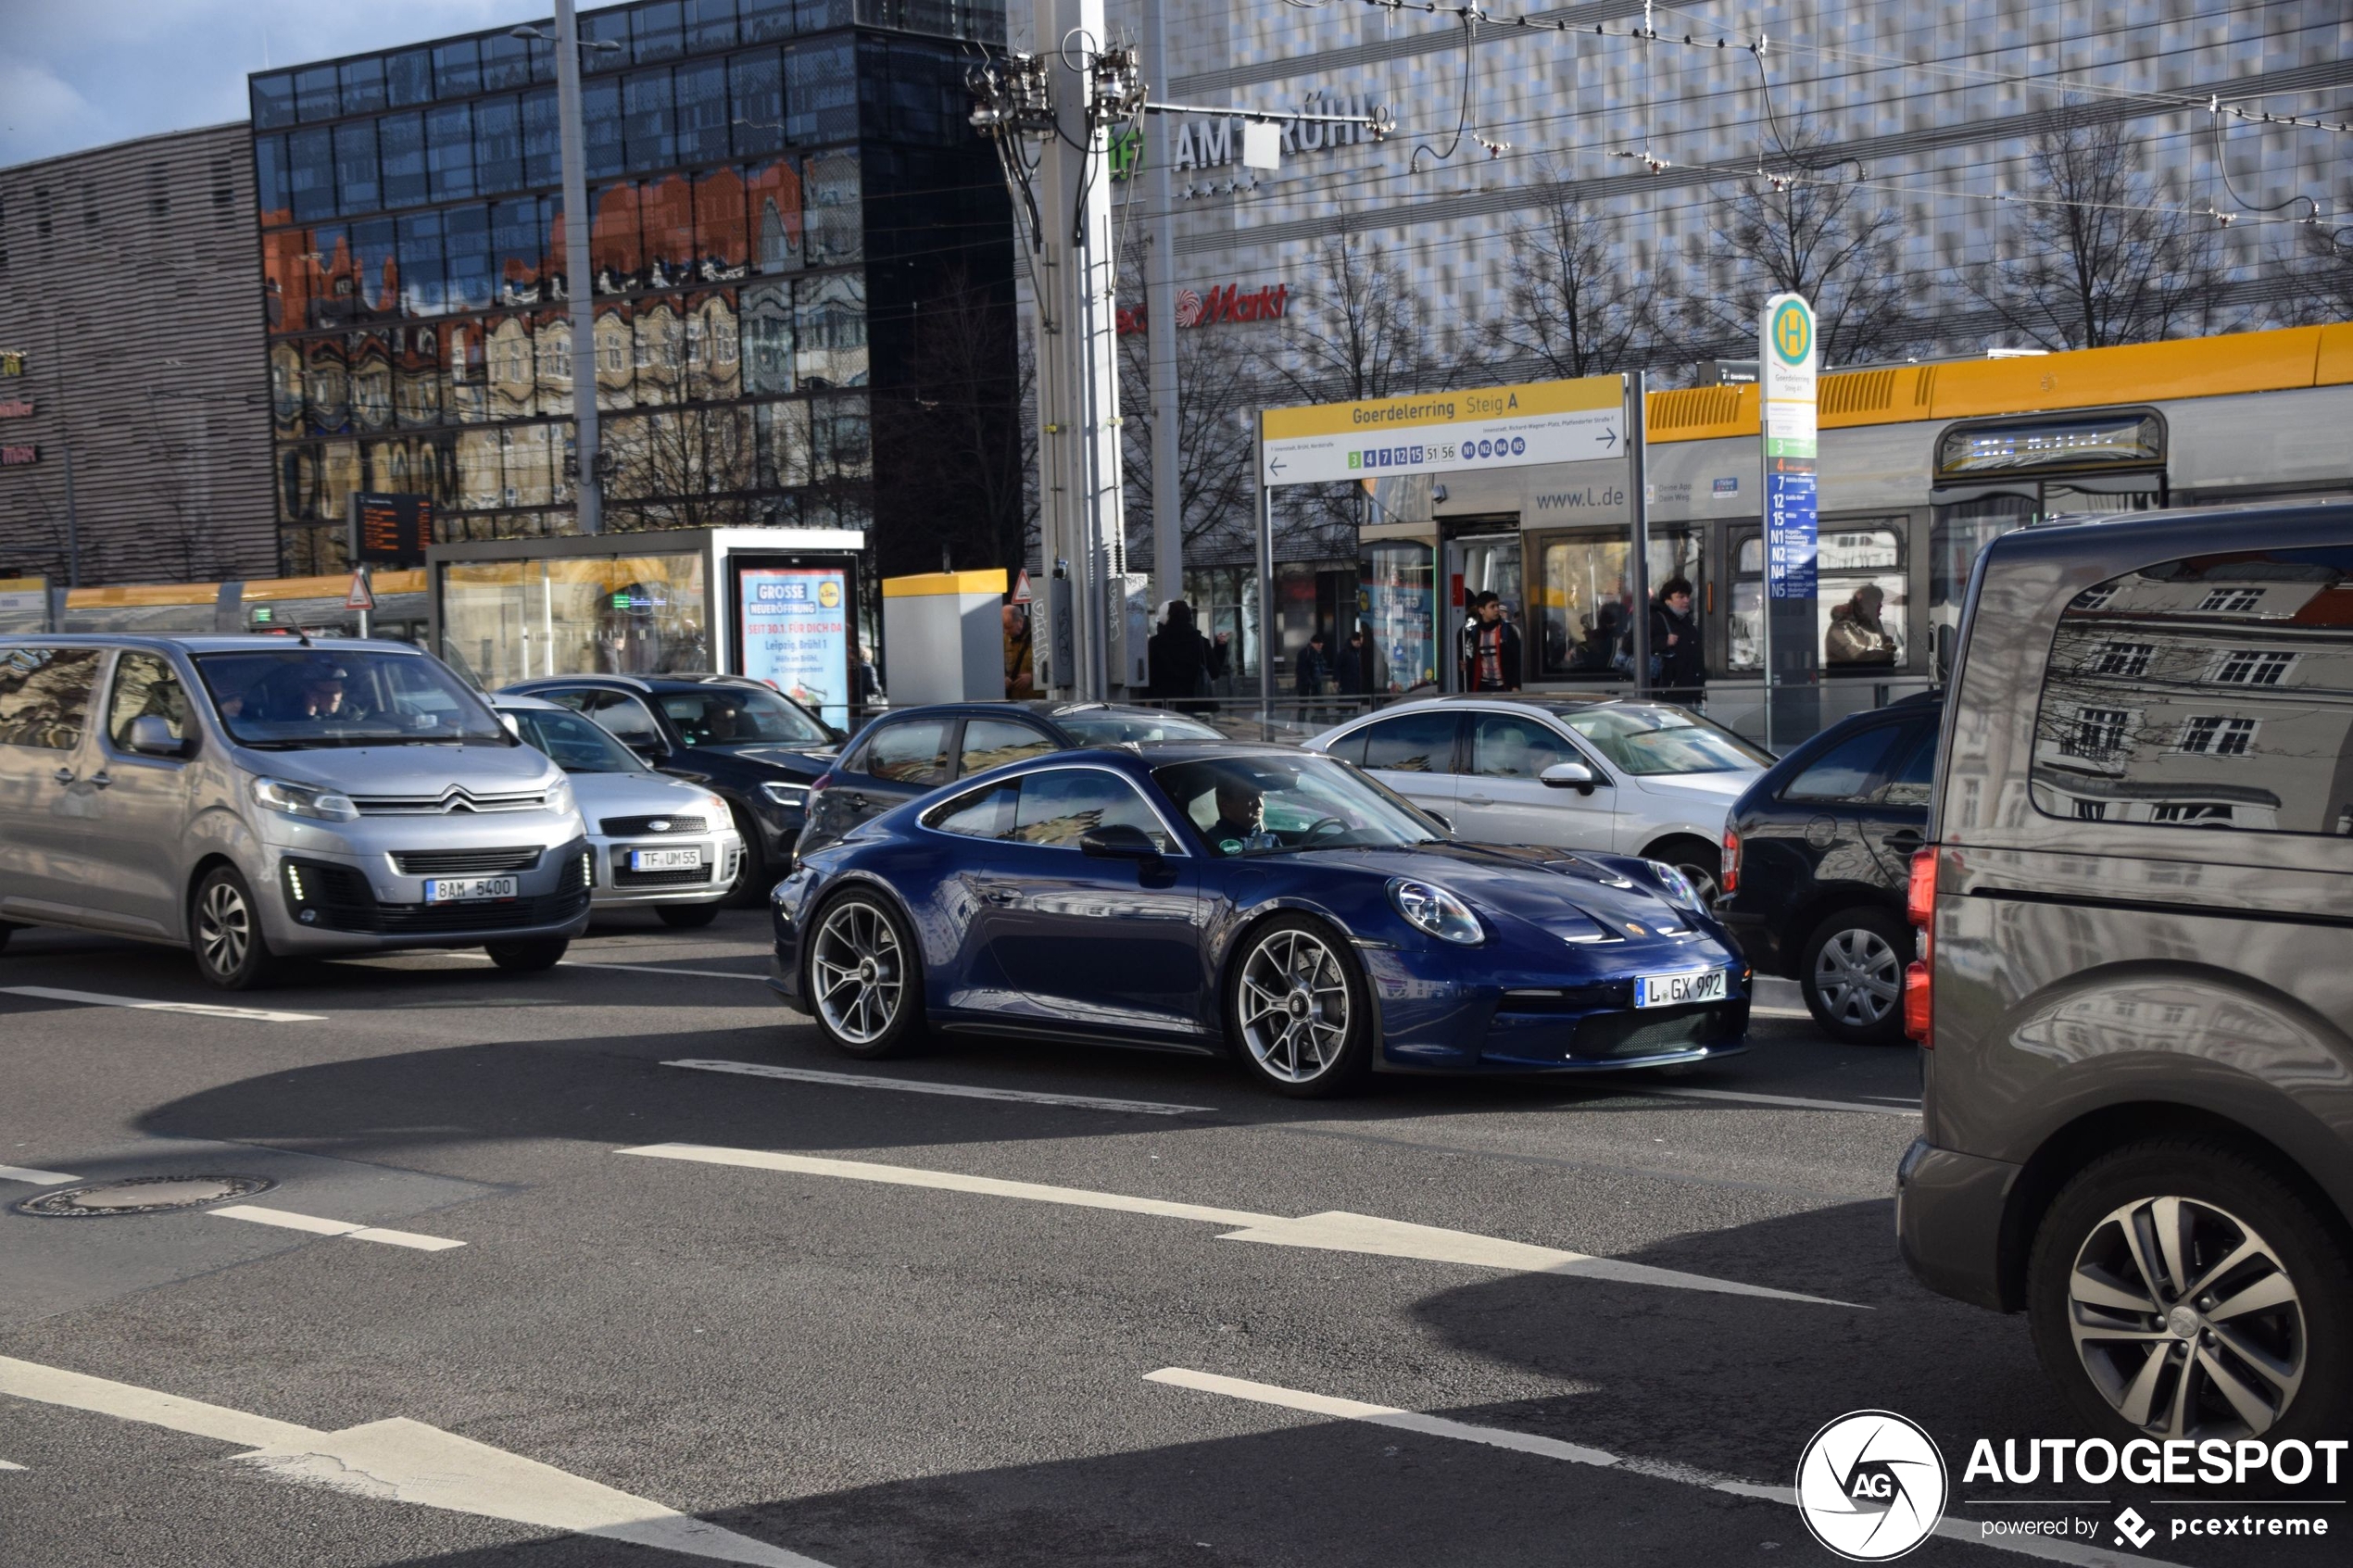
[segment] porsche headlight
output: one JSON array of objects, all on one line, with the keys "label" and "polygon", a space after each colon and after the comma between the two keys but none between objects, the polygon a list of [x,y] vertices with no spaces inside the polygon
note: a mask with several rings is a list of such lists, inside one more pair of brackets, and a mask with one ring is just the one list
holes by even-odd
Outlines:
[{"label": "porsche headlight", "polygon": [[1652,859],[1646,863],[1660,884],[1668,901],[1680,908],[1697,912],[1705,912],[1699,894],[1690,880],[1677,867]]},{"label": "porsche headlight", "polygon": [[1425,933],[1444,941],[1466,947],[1483,943],[1484,932],[1476,915],[1463,900],[1447,890],[1426,882],[1402,878],[1390,880],[1388,891],[1393,905],[1409,924]]},{"label": "porsche headlight", "polygon": [[357,820],[360,813],[351,799],[343,793],[326,786],[283,779],[262,777],[252,780],[252,794],[258,804],[268,809],[305,818],[329,822],[348,822]]}]

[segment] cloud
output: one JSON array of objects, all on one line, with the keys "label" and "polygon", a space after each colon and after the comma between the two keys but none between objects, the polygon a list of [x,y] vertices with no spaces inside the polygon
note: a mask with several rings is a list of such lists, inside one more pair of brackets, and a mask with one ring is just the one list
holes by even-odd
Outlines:
[{"label": "cloud", "polygon": [[337,4],[321,0],[0,0],[0,167],[145,135],[243,119],[247,111],[246,73],[465,32],[544,19],[550,8],[539,0],[403,0],[397,5]]}]

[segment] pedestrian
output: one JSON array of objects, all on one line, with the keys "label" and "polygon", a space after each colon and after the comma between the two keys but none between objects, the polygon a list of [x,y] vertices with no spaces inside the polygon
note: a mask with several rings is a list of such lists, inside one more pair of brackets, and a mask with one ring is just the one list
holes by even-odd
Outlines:
[{"label": "pedestrian", "polygon": [[1346,643],[1338,652],[1335,662],[1335,673],[1338,692],[1351,696],[1370,696],[1383,692],[1388,684],[1385,672],[1372,640],[1365,627],[1360,623],[1353,628]]},{"label": "pedestrian", "polygon": [[1167,602],[1163,628],[1150,638],[1147,645],[1148,696],[1180,707],[1195,706],[1211,696],[1213,647],[1195,627],[1190,607],[1181,598]]},{"label": "pedestrian", "polygon": [[1326,633],[1319,628],[1312,633],[1308,642],[1298,656],[1295,672],[1295,695],[1303,699],[1318,698],[1327,691],[1331,677],[1331,665],[1326,644]]},{"label": "pedestrian", "polygon": [[1693,610],[1694,596],[1692,583],[1679,575],[1663,585],[1651,615],[1650,653],[1655,674],[1650,684],[1659,699],[1695,708],[1703,698],[1705,670],[1701,630]]},{"label": "pedestrian", "polygon": [[1008,700],[1021,700],[1036,697],[1036,692],[1032,657],[1032,626],[1028,605],[1009,603],[1002,607],[1000,614],[1005,666],[1005,690]]},{"label": "pedestrian", "polygon": [[1476,594],[1469,604],[1470,617],[1460,634],[1460,664],[1463,690],[1473,692],[1520,690],[1522,656],[1520,631],[1505,618],[1501,596],[1491,590]]}]

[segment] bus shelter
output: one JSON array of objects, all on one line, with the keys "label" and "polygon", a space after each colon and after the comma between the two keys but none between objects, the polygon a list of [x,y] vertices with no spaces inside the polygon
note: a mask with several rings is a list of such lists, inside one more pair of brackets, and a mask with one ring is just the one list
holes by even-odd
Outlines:
[{"label": "bus shelter", "polygon": [[874,609],[860,568],[863,531],[837,529],[715,528],[433,545],[425,560],[432,647],[489,689],[548,675],[735,672],[765,681],[843,728],[861,703],[856,684],[862,654],[875,647]]}]

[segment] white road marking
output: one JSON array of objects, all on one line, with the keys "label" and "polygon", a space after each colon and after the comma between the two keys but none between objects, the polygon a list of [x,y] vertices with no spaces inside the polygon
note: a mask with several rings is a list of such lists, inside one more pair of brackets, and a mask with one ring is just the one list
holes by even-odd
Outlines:
[{"label": "white road marking", "polygon": [[1104,1110],[1169,1116],[1213,1112],[1217,1108],[918,1081],[718,1060],[680,1060],[664,1061],[662,1066],[849,1087],[889,1090],[948,1097],[1066,1106]]},{"label": "white road marking", "polygon": [[58,988],[22,985],[0,987],[0,992],[53,1000],[248,1022],[286,1022],[326,1021],[325,1016],[212,1004],[152,1000]]},{"label": "white road marking", "polygon": [[0,1165],[0,1180],[7,1180],[40,1185],[67,1185],[82,1181],[78,1176],[37,1169]]},{"label": "white road marking", "polygon": [[774,1568],[826,1568],[822,1563],[539,1462],[399,1417],[329,1433],[121,1383],[0,1356],[0,1394],[97,1413],[234,1444],[249,1451],[234,1457],[280,1480],[569,1533],[605,1537],[715,1561]]},{"label": "white road marking", "polygon": [[427,1251],[441,1251],[466,1246],[460,1241],[307,1215],[262,1206],[238,1204],[205,1210],[210,1214],[325,1236],[375,1242]]},{"label": "white road marking", "polygon": [[4,1461],[0,1461],[0,1471],[23,1471],[27,1468],[20,1464]]},{"label": "white road marking", "polygon": [[[1795,1493],[1790,1486],[1756,1485],[1667,1462],[1629,1458],[1543,1436],[1457,1422],[1451,1419],[1182,1368],[1166,1368],[1145,1374],[1144,1380],[1300,1411],[1504,1449],[1575,1464],[1618,1470],[1643,1477],[1795,1507]],[[1935,1534],[1950,1539],[2029,1557],[2094,1568],[2180,1568],[2136,1554],[2125,1556],[2045,1537],[1985,1537],[1978,1521],[1947,1516],[1936,1525]]]},{"label": "white road marking", "polygon": [[1743,1091],[1668,1088],[1646,1088],[1636,1092],[1646,1095],[1682,1098],[1763,1104],[1797,1109],[1850,1111],[1917,1117],[1923,1114],[1919,1105],[1887,1105],[1864,1102],[1755,1093]]},{"label": "white road marking", "polygon": [[[558,966],[648,973],[656,975],[719,978],[765,983],[765,974],[682,969],[657,965],[602,962],[564,959]],[[492,962],[488,955],[464,952],[450,952],[442,956]]]},{"label": "white road marking", "polygon": [[1812,1014],[1803,1007],[1795,1009],[1760,1005],[1753,1002],[1750,1010],[1752,1017],[1765,1017],[1780,1019],[1811,1020]]},{"label": "white road marking", "polygon": [[749,1149],[673,1143],[620,1149],[617,1153],[971,1193],[1239,1226],[1219,1238],[1460,1264],[1521,1273],[1544,1273],[1851,1308],[1849,1303],[1458,1231],[1339,1211],[1292,1218],[955,1173]]}]

